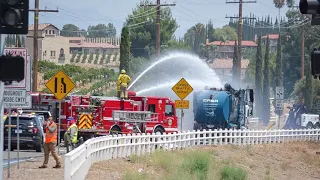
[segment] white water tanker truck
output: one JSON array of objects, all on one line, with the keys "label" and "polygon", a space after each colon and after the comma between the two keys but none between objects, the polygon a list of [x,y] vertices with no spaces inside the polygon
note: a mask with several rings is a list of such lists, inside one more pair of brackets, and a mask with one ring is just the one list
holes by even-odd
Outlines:
[{"label": "white water tanker truck", "polygon": [[225,84],[224,89],[212,88],[207,88],[194,93],[193,107],[194,117],[194,130],[213,129],[223,129],[227,128],[238,129],[242,129],[246,128],[246,124],[248,116],[252,116],[253,102],[254,100],[253,89],[244,89],[234,90],[230,84]]}]

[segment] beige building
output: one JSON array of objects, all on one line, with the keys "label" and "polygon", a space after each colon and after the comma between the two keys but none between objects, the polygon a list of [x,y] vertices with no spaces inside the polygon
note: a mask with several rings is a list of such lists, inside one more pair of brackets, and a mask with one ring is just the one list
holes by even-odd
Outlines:
[{"label": "beige building", "polygon": [[[212,64],[211,62],[209,65],[215,72],[219,77],[221,79],[225,81],[230,81],[231,83],[232,75],[233,59],[215,59]],[[241,79],[243,79],[245,78],[245,74],[248,68],[249,62],[249,60],[247,59],[242,59],[241,62]]]},{"label": "beige building", "polygon": [[277,49],[277,44],[279,36],[278,34],[271,34],[261,37],[262,44],[265,45],[266,45],[267,40],[267,36],[269,36],[270,44],[270,51],[275,53]]},{"label": "beige building", "polygon": [[[60,36],[60,30],[55,26],[51,24],[39,24],[39,29],[38,50],[39,60],[45,60],[55,62],[59,64],[67,64],[72,63],[76,64],[80,66],[89,67],[107,67],[116,71],[119,71],[119,67],[120,47],[119,49],[120,42],[119,38],[96,38],[74,37],[66,37]],[[29,32],[26,39],[26,47],[28,48],[29,54],[33,56],[33,38],[34,30],[33,25],[29,25]],[[81,62],[75,59],[81,59]],[[103,53],[106,56],[102,56]]]},{"label": "beige building", "polygon": [[[207,47],[214,46],[214,48],[208,48],[209,52],[209,57],[226,58],[233,58],[234,51],[235,41],[225,41],[227,42],[219,41],[215,41],[211,42],[207,42],[206,45]],[[257,46],[257,44],[255,42],[251,41],[242,41],[242,47],[245,48],[256,48]]]}]

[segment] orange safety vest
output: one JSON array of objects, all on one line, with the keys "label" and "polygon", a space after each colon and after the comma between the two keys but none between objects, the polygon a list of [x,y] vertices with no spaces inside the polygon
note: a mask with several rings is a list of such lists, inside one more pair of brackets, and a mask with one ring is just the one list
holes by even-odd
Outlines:
[{"label": "orange safety vest", "polygon": [[[50,133],[48,128],[46,128],[46,138],[45,143],[53,143],[57,142],[57,128],[56,129],[54,132]],[[55,126],[57,127],[56,124],[54,121],[49,127],[51,128],[51,127]]]}]

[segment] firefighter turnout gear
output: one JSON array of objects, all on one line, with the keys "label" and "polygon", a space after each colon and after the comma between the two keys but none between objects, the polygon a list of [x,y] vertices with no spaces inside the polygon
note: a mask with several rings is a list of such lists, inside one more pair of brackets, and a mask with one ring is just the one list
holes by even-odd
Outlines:
[{"label": "firefighter turnout gear", "polygon": [[123,99],[128,99],[128,94],[127,89],[129,84],[131,80],[131,78],[127,75],[125,70],[121,70],[121,73],[118,78],[118,83],[117,83],[120,87],[120,98]]},{"label": "firefighter turnout gear", "polygon": [[38,168],[47,168],[49,157],[50,151],[56,162],[56,166],[53,168],[60,168],[61,166],[60,160],[58,155],[57,154],[56,149],[57,139],[57,135],[58,131],[57,126],[55,122],[53,122],[52,117],[48,118],[50,119],[47,123],[47,125],[45,129],[46,134],[44,146],[44,161],[42,166]]},{"label": "firefighter turnout gear", "polygon": [[76,122],[72,116],[69,116],[71,117],[67,117],[69,118],[67,119],[69,123],[68,124],[70,125],[68,129],[67,130],[64,135],[64,139],[65,145],[67,149],[67,154],[70,151],[69,146],[70,144],[73,151],[74,148],[76,143],[77,143],[78,139],[78,127],[76,123]]}]

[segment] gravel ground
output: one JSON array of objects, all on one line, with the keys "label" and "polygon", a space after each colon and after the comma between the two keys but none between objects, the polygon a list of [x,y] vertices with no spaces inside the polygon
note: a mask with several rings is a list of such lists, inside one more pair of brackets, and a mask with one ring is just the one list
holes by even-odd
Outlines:
[{"label": "gravel ground", "polygon": [[[51,167],[55,166],[55,162],[52,156],[50,155],[48,168],[44,169],[39,169],[38,167],[42,165],[43,161],[43,157],[34,159],[29,161],[20,163],[20,169],[17,169],[17,165],[15,164],[11,166],[10,171],[10,180],[63,180],[64,172],[63,162],[63,158],[61,158],[62,168],[58,169],[53,168]],[[3,168],[3,179],[7,179],[7,168]]]}]

